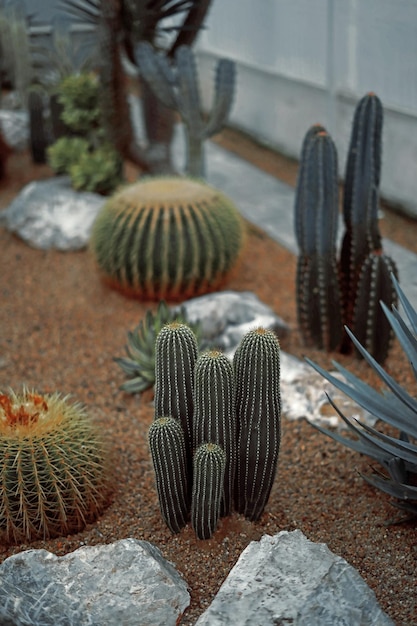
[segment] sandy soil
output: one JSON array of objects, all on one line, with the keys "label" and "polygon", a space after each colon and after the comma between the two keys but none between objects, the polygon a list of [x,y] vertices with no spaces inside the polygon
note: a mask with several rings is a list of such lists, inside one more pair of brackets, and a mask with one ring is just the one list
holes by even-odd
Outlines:
[{"label": "sandy soil", "polygon": [[[390,505],[388,497],[366,485],[358,472],[369,472],[369,461],[320,435],[306,422],[283,420],[283,437],[277,476],[269,502],[260,521],[254,525],[236,514],[223,520],[213,538],[205,542],[197,541],[190,526],[173,537],[160,517],[147,441],[147,430],[153,418],[152,395],[148,392],[140,396],[122,393],[118,386],[126,379],[112,357],[123,355],[127,330],[134,328],[151,304],[127,299],[100,283],[88,251],[67,253],[34,250],[4,230],[0,230],[1,296],[0,321],[0,389],[20,388],[22,383],[41,392],[59,390],[85,403],[90,413],[108,435],[112,443],[116,489],[104,514],[81,533],[14,546],[0,546],[0,561],[27,548],[45,548],[61,555],[80,547],[130,537],[147,540],[158,546],[166,558],[173,562],[189,584],[192,602],[181,623],[191,626],[208,605],[242,551],[251,540],[258,540],[264,534],[299,528],[313,541],[326,543],[332,551],[347,559],[360,573],[375,592],[380,604],[398,626],[416,624],[415,566],[416,562],[415,525],[410,523],[390,524],[401,519],[402,513]],[[292,329],[290,337],[282,341],[282,348],[301,357],[305,352],[297,332],[294,290],[296,258],[255,228],[250,228],[246,254],[238,275],[227,286],[232,289],[253,291],[287,321]],[[28,157],[12,157],[8,167],[9,177],[0,183],[0,207],[5,207],[18,189],[29,180],[51,175],[47,167],[32,167]],[[403,244],[417,252],[417,223],[387,213],[382,229]],[[257,150],[260,165],[293,184],[297,165],[252,144],[250,155],[252,161]],[[405,365],[399,345],[394,345],[386,368],[415,393],[415,381]],[[350,358],[336,358],[366,379],[372,380],[365,364]],[[236,147],[236,135],[225,133],[220,138],[230,149],[239,149],[245,157],[246,138]],[[334,356],[308,350],[308,355],[327,367]]]}]

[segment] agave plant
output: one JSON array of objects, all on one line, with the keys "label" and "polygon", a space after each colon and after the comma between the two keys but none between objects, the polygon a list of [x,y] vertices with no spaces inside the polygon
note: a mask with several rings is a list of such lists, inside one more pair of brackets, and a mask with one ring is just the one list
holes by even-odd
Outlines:
[{"label": "agave plant", "polygon": [[[356,348],[388,388],[388,390],[380,392],[362,381],[339,364],[334,362],[335,367],[345,378],[346,382],[340,380],[307,358],[313,368],[340,390],[381,421],[399,430],[399,437],[386,434],[354,418],[350,419],[343,414],[331,400],[330,401],[355,438],[348,438],[312,423],[315,428],[336,441],[379,462],[386,472],[376,471],[372,476],[362,476],[370,484],[397,499],[392,504],[417,516],[417,399],[411,395],[389,375],[361,344],[350,330],[346,329]],[[399,341],[417,379],[417,315],[392,273],[391,278],[396,292],[405,312],[408,322],[403,318],[394,305],[391,310],[381,301],[381,306],[393,330]]]},{"label": "agave plant", "polygon": [[[153,386],[155,381],[155,344],[156,338],[161,329],[167,324],[174,321],[188,323],[184,314],[180,311],[170,309],[164,301],[160,301],[156,312],[154,313],[150,310],[147,311],[144,319],[140,321],[135,330],[127,332],[128,342],[126,346],[127,357],[115,357],[114,360],[129,377],[129,380],[121,385],[120,389],[130,393],[140,393]],[[198,325],[190,325],[195,333],[199,338],[199,330]]]}]

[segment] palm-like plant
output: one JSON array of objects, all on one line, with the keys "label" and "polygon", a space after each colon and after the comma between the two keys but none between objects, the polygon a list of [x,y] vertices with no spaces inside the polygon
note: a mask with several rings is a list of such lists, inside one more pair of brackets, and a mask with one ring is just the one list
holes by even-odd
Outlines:
[{"label": "palm-like plant", "polygon": [[[313,426],[336,441],[379,462],[386,472],[376,471],[372,476],[363,476],[368,483],[397,499],[392,504],[417,516],[417,399],[411,395],[384,370],[355,337],[352,332],[346,329],[355,346],[389,390],[379,392],[362,381],[339,364],[334,362],[335,367],[345,378],[346,382],[340,380],[307,358],[313,368],[336,387],[381,421],[399,430],[399,437],[388,435],[355,419],[349,419],[330,401],[355,438],[348,438],[315,424]],[[381,302],[384,313],[397,337],[417,379],[417,314],[406,297],[394,276],[392,275],[393,284],[408,321],[406,322],[394,305],[391,310]]]}]

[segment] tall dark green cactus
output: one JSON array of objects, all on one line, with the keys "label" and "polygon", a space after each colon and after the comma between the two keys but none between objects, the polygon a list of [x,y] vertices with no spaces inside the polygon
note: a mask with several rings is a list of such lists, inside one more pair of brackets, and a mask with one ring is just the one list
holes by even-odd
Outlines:
[{"label": "tall dark green cactus", "polygon": [[225,516],[231,513],[233,505],[234,484],[236,460],[236,423],[233,367],[226,355],[219,351],[214,350],[202,353],[198,358],[195,369],[194,397],[193,432],[193,448],[197,449],[200,444],[210,442],[220,445],[226,454],[226,465],[224,475],[223,496],[221,506],[221,515]]},{"label": "tall dark green cactus", "polygon": [[[397,301],[390,279],[390,272],[396,273],[395,263],[382,251],[382,241],[378,226],[379,199],[378,194],[381,170],[381,152],[383,113],[381,101],[373,92],[360,99],[355,111],[346,169],[343,214],[346,231],[343,238],[338,273],[335,266],[334,248],[337,224],[337,209],[329,221],[320,218],[326,214],[318,208],[332,200],[337,208],[337,197],[329,189],[337,190],[336,172],[330,187],[323,186],[330,181],[328,164],[321,156],[326,153],[315,148],[323,135],[323,128],[317,124],[309,130],[303,143],[295,206],[295,231],[300,251],[297,276],[297,304],[300,327],[305,342],[329,350],[339,347],[342,352],[349,352],[353,347],[348,335],[340,342],[341,322],[351,328],[372,356],[380,362],[386,359],[393,331],[382,315],[379,305],[379,299],[389,307]],[[326,262],[316,259],[317,250],[322,252]],[[316,164],[316,171],[309,167],[309,160]],[[327,340],[337,335],[338,341]],[[322,246],[331,242],[331,247]]]},{"label": "tall dark green cactus", "polygon": [[192,176],[199,177],[204,177],[205,172],[203,146],[204,140],[220,131],[228,117],[233,101],[235,82],[235,64],[227,59],[220,59],[216,68],[215,91],[212,109],[207,122],[202,115],[201,104],[195,60],[191,48],[187,46],[180,46],[175,53],[175,63],[173,68],[167,57],[157,54],[151,44],[144,42],[136,47],[135,58],[142,76],[149,86],[164,105],[179,112],[185,125],[187,140],[187,173]]},{"label": "tall dark green cactus", "polygon": [[337,154],[335,146],[329,134],[319,125],[314,125],[307,133],[303,144],[295,203],[295,229],[297,241],[300,250],[297,269],[297,310],[300,329],[306,343],[331,351],[340,345],[343,334],[341,311],[341,298],[338,279],[338,269],[336,257],[336,241],[338,214]]},{"label": "tall dark green cactus", "polygon": [[170,416],[178,419],[182,426],[184,433],[187,458],[187,467],[191,471],[192,459],[192,429],[194,373],[195,364],[197,359],[198,347],[196,336],[187,325],[177,322],[171,322],[162,328],[157,337],[155,345],[155,417]]},{"label": "tall dark green cactus", "polygon": [[202,443],[195,452],[193,463],[193,482],[191,516],[191,524],[196,534],[199,539],[209,539],[213,534],[217,527],[219,521],[226,463],[226,454],[220,446],[214,443]]},{"label": "tall dark green cactus", "polygon": [[155,475],[158,496],[162,516],[167,525],[173,533],[177,533],[186,525],[189,509],[190,489],[185,439],[184,434],[179,420],[172,417],[161,417],[153,421],[150,427],[148,437]]},{"label": "tall dark green cactus", "polygon": [[233,360],[236,383],[236,406],[238,434],[237,439],[237,466],[235,488],[235,503],[237,511],[252,521],[258,520],[261,515],[268,500],[275,476],[279,452],[281,431],[280,372],[280,349],[278,339],[272,331],[260,328],[247,332],[240,343]]}]

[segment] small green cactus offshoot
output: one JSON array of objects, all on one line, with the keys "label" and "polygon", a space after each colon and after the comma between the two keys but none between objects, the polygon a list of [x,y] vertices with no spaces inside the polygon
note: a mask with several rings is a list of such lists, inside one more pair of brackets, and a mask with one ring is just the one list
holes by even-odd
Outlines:
[{"label": "small green cactus offshoot", "polygon": [[259,519],[268,500],[275,477],[281,436],[280,365],[280,347],[277,337],[272,331],[261,328],[247,332],[241,341],[236,351],[233,361],[236,383],[237,443],[236,497],[234,502],[237,510],[253,522]]},{"label": "small green cactus offshoot", "polygon": [[189,499],[191,487],[187,465],[186,447],[184,433],[178,419],[171,417],[160,417],[151,424],[148,436],[150,449],[152,458],[161,513],[163,518],[172,533],[178,533],[185,525],[187,521],[189,508]]},{"label": "small green cactus offshoot", "polygon": [[219,59],[217,66],[215,84],[215,91],[212,110],[207,121],[203,118],[198,84],[197,71],[194,56],[190,46],[179,46],[175,54],[175,66],[172,67],[167,57],[156,53],[152,45],[147,42],[141,42],[135,52],[135,58],[142,76],[149,86],[164,105],[179,112],[185,125],[187,138],[187,175],[203,178],[205,173],[203,146],[203,141],[221,130],[227,119],[233,102],[235,79],[235,64],[227,59]]},{"label": "small green cactus offshoot", "polygon": [[24,389],[21,393],[10,392],[6,394],[0,393],[0,534],[5,540],[18,542],[64,535],[82,530],[86,523],[94,521],[104,509],[111,485],[108,462],[107,448],[98,428],[90,419],[82,406],[57,393],[41,395]]},{"label": "small green cactus offshoot", "polygon": [[171,322],[162,328],[157,337],[155,347],[155,417],[170,416],[178,419],[182,426],[184,432],[188,466],[191,472],[192,460],[192,432],[194,373],[198,352],[197,337],[187,325],[176,322]]},{"label": "small green cactus offshoot", "polygon": [[191,521],[192,526],[198,538],[203,540],[211,538],[217,527],[220,515],[222,497],[226,462],[226,454],[220,446],[214,443],[203,443],[195,451],[193,462],[193,479],[192,498]]},{"label": "small green cactus offshoot", "polygon": [[337,223],[337,182],[336,151],[327,134],[328,151],[324,149],[324,129],[319,125],[313,126],[306,134],[302,150],[295,205],[295,231],[300,251],[297,274],[297,305],[300,328],[305,342],[330,351],[337,348],[344,352],[351,352],[352,344],[350,338],[342,332],[343,324],[350,326],[369,352],[381,363],[387,356],[392,337],[392,330],[380,313],[379,299],[390,306],[397,301],[388,275],[396,272],[395,263],[383,252],[378,225],[378,190],[380,178],[383,110],[379,98],[370,92],[360,100],[355,111],[346,169],[343,214],[346,229],[342,244],[339,265],[335,260],[335,247]]},{"label": "small green cactus offshoot", "polygon": [[195,370],[194,396],[193,433],[193,449],[206,442],[216,443],[224,450],[226,457],[223,494],[221,505],[221,515],[225,516],[231,513],[233,506],[234,486],[236,459],[236,424],[234,382],[233,367],[226,355],[216,349],[202,353],[197,360]]}]

